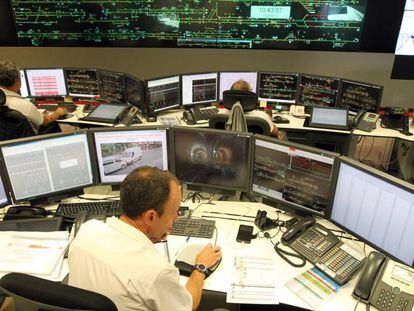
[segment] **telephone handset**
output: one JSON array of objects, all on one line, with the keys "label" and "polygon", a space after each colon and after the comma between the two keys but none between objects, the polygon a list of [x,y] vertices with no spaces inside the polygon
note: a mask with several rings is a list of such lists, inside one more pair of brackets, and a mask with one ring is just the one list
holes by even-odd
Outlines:
[{"label": "telephone handset", "polygon": [[187,125],[195,125],[196,123],[196,119],[194,114],[192,110],[188,111],[184,111],[183,114],[183,118]]},{"label": "telephone handset", "polygon": [[138,117],[137,116],[139,110],[136,106],[130,105],[129,106],[125,111],[123,115],[120,120],[120,123],[125,124],[123,125],[128,126],[134,121],[138,121],[138,123],[142,123]]},{"label": "telephone handset", "polygon": [[402,264],[393,261],[387,258],[383,255],[377,252],[371,252],[369,255],[359,279],[355,287],[352,295],[364,302],[372,305],[381,310],[413,310],[414,302],[414,269]]},{"label": "telephone handset", "polygon": [[358,129],[364,131],[370,132],[376,128],[376,124],[379,118],[379,114],[374,113],[370,112],[365,112],[365,110],[362,110],[358,112],[358,113],[355,117],[353,124],[353,127]]},{"label": "telephone handset", "polygon": [[305,217],[299,221],[294,225],[287,230],[282,236],[281,239],[284,244],[288,244],[291,242],[306,230],[314,225],[316,221],[315,218],[311,217]]}]

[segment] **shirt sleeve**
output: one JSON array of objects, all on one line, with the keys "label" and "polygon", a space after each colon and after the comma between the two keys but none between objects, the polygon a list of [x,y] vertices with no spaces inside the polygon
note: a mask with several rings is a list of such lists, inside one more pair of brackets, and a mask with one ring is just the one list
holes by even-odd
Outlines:
[{"label": "shirt sleeve", "polygon": [[178,271],[169,268],[161,271],[148,290],[148,305],[151,310],[167,310],[188,311],[192,311],[192,297],[186,288],[180,284]]},{"label": "shirt sleeve", "polygon": [[29,103],[30,107],[28,108],[28,112],[27,117],[30,123],[31,123],[36,127],[38,128],[43,124],[44,120],[43,114],[36,108],[33,104]]}]

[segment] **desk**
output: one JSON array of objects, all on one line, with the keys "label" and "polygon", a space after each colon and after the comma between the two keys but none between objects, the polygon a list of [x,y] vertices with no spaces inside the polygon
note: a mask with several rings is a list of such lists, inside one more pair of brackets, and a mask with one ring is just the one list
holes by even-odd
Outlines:
[{"label": "desk", "polygon": [[[254,225],[254,234],[258,232],[257,228],[252,222],[237,220],[218,219],[218,217],[243,218],[241,217],[207,213],[212,211],[226,213],[232,213],[240,215],[255,216],[258,209],[268,211],[268,218],[275,219],[279,216],[275,209],[260,203],[238,202],[212,201],[213,205],[202,205],[194,212],[193,216],[214,216],[218,230],[217,245],[221,246],[223,251],[223,258],[219,268],[204,282],[204,289],[225,292],[230,281],[230,273],[234,256],[249,256],[273,258],[278,268],[278,275],[276,276],[278,283],[278,295],[281,303],[304,308],[309,308],[309,306],[283,285],[288,281],[311,268],[314,265],[307,263],[303,268],[295,268],[291,266],[276,254],[270,241],[265,238],[257,238],[251,241],[251,244],[236,243],[236,236],[239,224]],[[323,304],[318,310],[353,310],[357,301],[351,295],[357,280],[357,276],[353,276],[355,277],[335,295]],[[186,237],[173,236],[168,236],[170,257],[173,263],[177,254],[186,244]],[[190,244],[205,244],[210,241],[204,239],[190,238]],[[319,221],[328,228],[335,228],[335,226],[326,220]],[[280,212],[280,220],[286,220],[292,218]],[[274,242],[279,241],[282,233],[281,232],[272,239]],[[361,302],[356,310],[365,310],[365,307]],[[277,228],[269,231],[271,237],[277,232]],[[187,277],[181,277],[182,284],[185,284]],[[191,208],[195,208],[199,204],[188,204]],[[255,219],[251,218],[249,220],[253,221]],[[214,236],[211,242],[214,242]]]}]

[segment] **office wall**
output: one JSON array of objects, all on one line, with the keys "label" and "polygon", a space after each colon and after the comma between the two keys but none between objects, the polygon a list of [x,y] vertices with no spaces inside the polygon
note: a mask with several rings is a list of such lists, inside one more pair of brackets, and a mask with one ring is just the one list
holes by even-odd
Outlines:
[{"label": "office wall", "polygon": [[143,79],[179,73],[220,70],[290,71],[334,76],[374,83],[384,86],[382,106],[414,107],[414,81],[400,80],[390,80],[390,75],[394,58],[394,54],[296,51],[253,50],[186,49],[144,48],[52,48],[28,47],[22,48],[10,47],[0,47],[0,59],[12,59],[16,61],[23,67],[51,67],[55,66],[64,67],[93,67],[127,72]]}]

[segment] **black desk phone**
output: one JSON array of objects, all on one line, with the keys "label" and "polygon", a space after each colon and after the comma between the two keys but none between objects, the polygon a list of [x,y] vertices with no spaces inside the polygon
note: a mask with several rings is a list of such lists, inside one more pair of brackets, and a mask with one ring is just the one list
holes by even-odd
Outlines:
[{"label": "black desk phone", "polygon": [[370,112],[366,112],[363,110],[356,115],[353,124],[354,122],[354,127],[360,130],[364,131],[369,132],[373,131],[376,127],[376,124],[379,118],[379,114],[374,113]]},{"label": "black desk phone", "polygon": [[354,249],[341,241],[328,229],[317,223],[313,217],[305,217],[290,228],[283,235],[281,240],[283,244],[287,245],[312,263],[336,282],[341,285],[345,284],[361,266],[364,261],[364,256]]},{"label": "black desk phone", "polygon": [[363,270],[355,287],[352,295],[364,302],[375,306],[378,310],[406,311],[414,309],[414,269],[402,264],[390,260],[380,253],[374,251],[369,254]]}]

